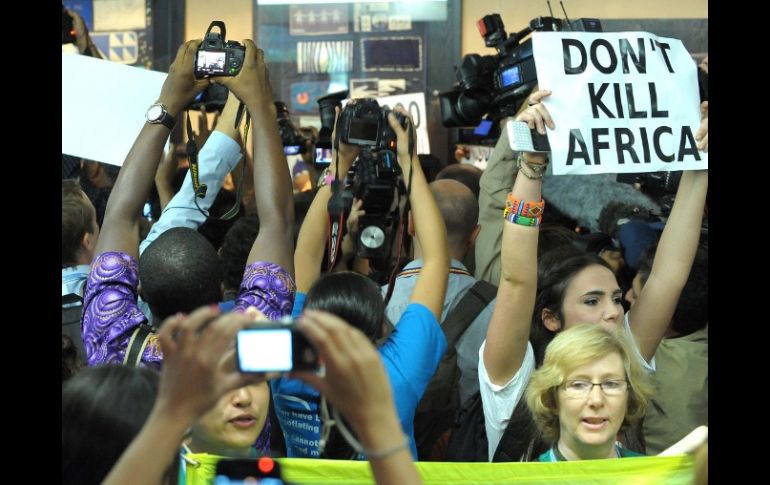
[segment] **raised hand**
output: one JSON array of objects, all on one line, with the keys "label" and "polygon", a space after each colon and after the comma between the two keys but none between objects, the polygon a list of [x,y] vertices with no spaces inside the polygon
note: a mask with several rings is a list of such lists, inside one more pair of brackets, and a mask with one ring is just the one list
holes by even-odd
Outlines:
[{"label": "raised hand", "polygon": [[263,50],[258,48],[251,39],[244,39],[242,42],[246,48],[243,65],[237,76],[217,76],[211,78],[211,82],[224,85],[248,107],[256,106],[268,107],[275,113],[275,108],[273,104],[274,100],[267,67],[265,63]]},{"label": "raised hand", "polygon": [[197,49],[201,42],[200,38],[186,42],[179,48],[175,59],[169,68],[169,72],[161,89],[159,101],[165,105],[170,113],[175,116],[185,108],[195,97],[201,91],[209,84],[207,79],[196,79],[194,73],[194,65]]}]

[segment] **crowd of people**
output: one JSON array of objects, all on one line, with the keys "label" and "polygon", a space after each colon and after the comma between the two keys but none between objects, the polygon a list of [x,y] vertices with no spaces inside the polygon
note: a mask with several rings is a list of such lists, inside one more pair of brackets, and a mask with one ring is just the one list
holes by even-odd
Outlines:
[{"label": "crowd of people", "polygon": [[[192,68],[200,39],[182,44],[154,105],[161,116],[149,116],[116,177],[106,182],[108,200],[101,216],[79,179],[62,179],[62,477],[65,483],[183,483],[210,459],[274,456],[367,460],[377,483],[421,483],[414,461],[562,461],[623,458],[661,453],[708,420],[707,239],[701,234],[709,170],[685,171],[659,239],[630,267],[615,236],[597,233],[581,237],[567,219],[548,215],[552,208],[543,197],[543,177],[550,158],[543,152],[512,152],[504,128],[485,171],[453,163],[434,175],[423,169],[413,143],[414,129],[410,115],[401,108],[386,118],[397,139],[396,159],[405,191],[398,191],[390,209],[401,215],[386,271],[358,256],[356,246],[365,204],[355,199],[339,231],[340,258],[330,248],[330,210],[362,148],[335,139],[331,164],[311,193],[295,195],[276,121],[276,109],[263,51],[246,39],[244,62],[239,75],[197,78]],[[185,108],[210,82],[225,86],[231,93],[215,127],[199,151],[197,178],[208,190],[199,198],[189,172],[177,190],[159,185],[170,126],[180,122]],[[245,373],[237,369],[235,342],[238,331],[289,316],[318,353],[324,371]],[[228,173],[247,162],[253,189],[238,216],[216,236],[205,230]],[[557,123],[543,101],[561,94],[535,87],[514,117],[544,134]],[[484,443],[470,454],[456,446],[462,428],[480,423]],[[154,191],[164,194],[160,218],[149,227],[142,210]],[[708,102],[704,102],[697,149],[708,151]],[[250,115],[250,132],[240,134],[239,104]]]}]

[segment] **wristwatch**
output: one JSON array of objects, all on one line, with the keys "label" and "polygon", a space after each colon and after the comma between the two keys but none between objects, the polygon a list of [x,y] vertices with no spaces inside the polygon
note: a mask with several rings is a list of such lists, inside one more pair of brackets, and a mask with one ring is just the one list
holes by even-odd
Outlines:
[{"label": "wristwatch", "polygon": [[148,123],[157,124],[162,124],[171,130],[173,129],[176,123],[175,118],[168,113],[166,106],[159,102],[156,102],[149,107],[146,113],[146,119]]}]

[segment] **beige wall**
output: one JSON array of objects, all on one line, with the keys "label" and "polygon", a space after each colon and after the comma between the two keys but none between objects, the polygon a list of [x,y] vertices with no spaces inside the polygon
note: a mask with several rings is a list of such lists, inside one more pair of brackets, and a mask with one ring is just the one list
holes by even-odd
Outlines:
[{"label": "beige wall", "polygon": [[[567,0],[563,2],[570,19],[574,19],[582,17],[615,19],[620,18],[708,18],[708,0]],[[486,47],[476,27],[476,21],[488,14],[499,13],[509,33],[523,29],[535,16],[549,16],[546,0],[462,0],[462,41],[461,48],[462,56],[471,53],[490,54],[495,51]],[[558,0],[550,0],[555,18],[563,18],[563,13]]]},{"label": "beige wall", "polygon": [[185,16],[185,40],[203,37],[211,21],[220,20],[224,22],[226,27],[226,40],[235,40],[240,41],[246,38],[252,38],[253,22],[253,12],[254,0],[187,0]]}]

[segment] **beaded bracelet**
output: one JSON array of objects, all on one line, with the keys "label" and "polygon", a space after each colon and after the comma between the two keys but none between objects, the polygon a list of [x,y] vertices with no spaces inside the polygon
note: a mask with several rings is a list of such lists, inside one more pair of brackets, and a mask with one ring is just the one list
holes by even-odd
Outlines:
[{"label": "beaded bracelet", "polygon": [[506,204],[503,213],[504,218],[510,222],[521,225],[528,226],[536,226],[540,224],[542,220],[542,216],[546,202],[542,200],[538,202],[525,202],[515,198],[511,192],[507,197]]}]

